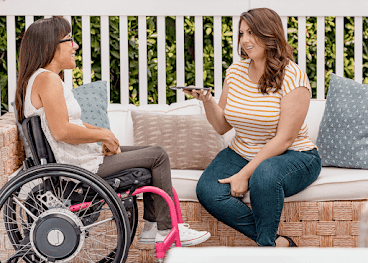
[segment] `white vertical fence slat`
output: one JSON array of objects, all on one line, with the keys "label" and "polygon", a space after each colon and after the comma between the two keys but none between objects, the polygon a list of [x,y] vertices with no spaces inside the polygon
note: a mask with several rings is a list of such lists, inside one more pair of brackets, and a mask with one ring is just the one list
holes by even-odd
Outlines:
[{"label": "white vertical fence slat", "polygon": [[306,18],[305,16],[302,16],[298,17],[298,64],[302,69],[305,73],[306,71]]},{"label": "white vertical fence slat", "polygon": [[222,90],[222,17],[220,16],[216,16],[213,18],[214,24],[213,23],[214,33],[214,41],[213,39],[214,45],[214,85],[215,97],[218,98],[220,97]]},{"label": "white vertical fence slat", "polygon": [[[176,16],[176,68],[177,86],[184,86],[185,84],[185,66],[184,45],[184,16]],[[178,89],[176,94],[177,102],[180,102],[185,100],[185,96],[183,91],[179,90]]]},{"label": "white vertical fence slat", "polygon": [[44,18],[46,19],[47,18],[51,18],[53,16],[51,15],[45,15]]},{"label": "white vertical fence slat", "polygon": [[129,67],[128,44],[128,17],[126,16],[120,16],[119,19],[119,27],[120,49],[120,96],[121,104],[129,104]]},{"label": "white vertical fence slat", "polygon": [[[73,87],[73,82],[72,69],[67,69],[69,70],[64,70],[64,82],[66,86],[70,89],[74,88]],[[72,27],[72,23],[71,16],[63,16],[70,24]],[[72,29],[71,32],[72,34]]]},{"label": "white vertical fence slat", "polygon": [[147,74],[147,33],[146,31],[147,27],[146,20],[146,16],[138,16],[138,27],[139,49],[139,53],[138,51],[139,57],[139,104],[141,105],[145,105],[148,103],[147,98],[147,93],[148,89],[147,87],[148,83]]},{"label": "white vertical fence slat", "polygon": [[325,97],[325,18],[322,16],[318,16],[317,19],[317,99],[324,99]]},{"label": "white vertical fence slat", "polygon": [[83,77],[83,84],[87,84],[91,82],[91,46],[90,25],[90,16],[82,16],[82,57]]},{"label": "white vertical fence slat", "polygon": [[158,68],[157,72],[158,76],[158,104],[166,104],[166,37],[165,20],[165,16],[158,16],[157,19],[157,50]]},{"label": "white vertical fence slat", "polygon": [[203,78],[203,17],[201,16],[195,16],[195,86],[203,87],[204,83]]},{"label": "white vertical fence slat", "polygon": [[9,111],[12,112],[14,111],[13,107],[11,104],[15,99],[15,94],[17,82],[16,77],[17,79],[16,72],[16,38],[15,21],[15,17],[14,15],[10,15],[6,17],[7,45],[7,59],[8,81],[8,103]]},{"label": "white vertical fence slat", "polygon": [[27,15],[26,17],[25,15],[25,30],[27,30],[30,25],[34,22],[34,16]]},{"label": "white vertical fence slat", "polygon": [[238,32],[240,16],[234,16],[232,17],[233,25],[232,23],[233,29],[233,62],[236,62],[240,60],[241,59],[239,54],[238,51]]},{"label": "white vertical fence slat", "polygon": [[110,41],[109,32],[109,16],[101,16],[100,19],[100,23],[101,29],[100,27],[101,41],[101,77],[102,81],[106,81],[107,87],[107,92],[108,102],[110,102],[110,46],[109,39]]},{"label": "white vertical fence slat", "polygon": [[335,71],[337,76],[343,77],[344,75],[344,17],[340,16],[335,17],[336,42],[335,40],[336,46],[336,60],[335,64],[336,66]]},{"label": "white vertical fence slat", "polygon": [[286,16],[282,16],[281,18],[283,26],[285,39],[288,40],[287,25],[288,17]]},{"label": "white vertical fence slat", "polygon": [[358,83],[362,83],[363,77],[362,71],[363,59],[363,20],[361,16],[356,16],[355,19],[354,26],[355,30],[354,35],[355,39],[354,50],[354,54],[355,74],[354,78]]}]

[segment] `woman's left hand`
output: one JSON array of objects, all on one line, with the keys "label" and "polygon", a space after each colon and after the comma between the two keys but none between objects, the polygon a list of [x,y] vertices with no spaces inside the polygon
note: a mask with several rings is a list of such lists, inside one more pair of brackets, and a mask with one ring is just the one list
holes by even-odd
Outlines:
[{"label": "woman's left hand", "polygon": [[234,198],[235,197],[243,198],[245,194],[248,190],[248,183],[249,179],[243,176],[242,174],[238,173],[228,178],[218,180],[219,183],[224,184],[229,183],[231,188],[231,194]]},{"label": "woman's left hand", "polygon": [[120,148],[118,144],[116,148],[116,149],[111,150],[111,148],[110,150],[104,142],[102,142],[102,148],[104,157],[105,156],[110,156],[112,155],[121,153],[121,149]]}]

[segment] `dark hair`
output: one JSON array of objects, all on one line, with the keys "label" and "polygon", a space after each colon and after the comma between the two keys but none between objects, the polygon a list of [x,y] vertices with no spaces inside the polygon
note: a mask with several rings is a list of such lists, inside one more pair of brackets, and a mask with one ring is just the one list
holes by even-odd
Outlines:
[{"label": "dark hair", "polygon": [[[249,27],[256,38],[256,41],[260,41],[265,47],[266,63],[264,72],[259,81],[258,89],[263,93],[267,93],[271,91],[276,92],[281,90],[284,76],[284,68],[288,65],[289,60],[294,61],[293,53],[293,49],[285,39],[283,27],[281,19],[275,11],[267,8],[259,8],[250,10],[241,14],[239,24],[239,36],[240,34],[240,28],[242,21],[246,22]],[[240,37],[238,40],[238,51],[240,51],[240,56],[244,58],[249,58],[240,45]]]},{"label": "dark hair", "polygon": [[21,124],[24,118],[24,103],[28,82],[30,78],[39,68],[43,68],[50,64],[59,46],[59,41],[71,32],[71,27],[68,21],[61,17],[57,16],[53,16],[52,18],[40,19],[31,24],[24,34],[21,44],[19,54],[19,65],[17,87],[15,97],[15,101],[18,119]]}]

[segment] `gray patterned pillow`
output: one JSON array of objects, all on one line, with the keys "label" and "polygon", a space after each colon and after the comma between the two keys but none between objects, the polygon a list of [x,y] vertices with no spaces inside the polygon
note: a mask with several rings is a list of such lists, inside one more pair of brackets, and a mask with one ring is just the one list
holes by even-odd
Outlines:
[{"label": "gray patterned pillow", "polygon": [[82,112],[81,117],[82,121],[96,126],[98,127],[110,129],[110,125],[107,113],[107,104],[108,106],[107,97],[107,92],[106,81],[98,81],[82,85],[72,90],[73,93],[81,108]]},{"label": "gray patterned pillow", "polygon": [[360,84],[350,79],[340,77],[331,73],[331,77],[324,115],[320,126],[317,141],[317,145],[322,161],[322,166],[333,166],[351,168],[359,168],[368,169],[368,84]]},{"label": "gray patterned pillow", "polygon": [[132,111],[132,115],[134,134],[134,144],[142,146],[149,145],[159,145],[164,147],[169,156],[172,169],[195,169],[204,170],[211,162],[222,148],[222,141],[220,137],[207,120],[204,114],[196,115],[180,115],[156,114]]}]

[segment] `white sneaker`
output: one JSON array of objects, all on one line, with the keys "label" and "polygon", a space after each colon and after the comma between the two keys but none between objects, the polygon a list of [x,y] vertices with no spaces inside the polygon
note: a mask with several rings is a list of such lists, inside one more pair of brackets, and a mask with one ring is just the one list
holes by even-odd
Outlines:
[{"label": "white sneaker", "polygon": [[141,232],[139,242],[142,244],[151,244],[155,243],[155,239],[157,231],[157,222],[152,222],[146,221],[144,227]]},{"label": "white sneaker", "polygon": [[[178,224],[181,243],[182,246],[192,246],[197,245],[207,240],[211,237],[211,234],[207,231],[197,231],[189,228],[189,224],[183,223],[182,224]],[[167,235],[161,235],[159,230],[156,234],[155,241],[158,243],[163,242]]]}]

